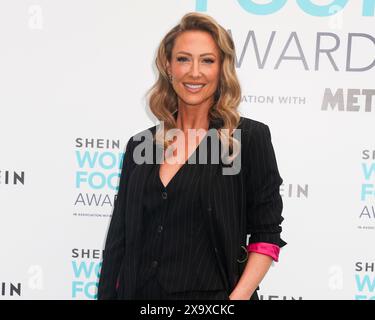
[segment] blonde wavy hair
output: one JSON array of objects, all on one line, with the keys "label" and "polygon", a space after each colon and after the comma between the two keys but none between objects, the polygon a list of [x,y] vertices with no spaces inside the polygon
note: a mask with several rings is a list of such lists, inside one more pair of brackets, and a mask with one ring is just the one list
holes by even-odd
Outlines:
[{"label": "blonde wavy hair", "polygon": [[[240,119],[238,108],[241,98],[241,89],[235,68],[235,48],[234,43],[229,33],[210,16],[200,13],[192,12],[184,15],[178,24],[167,33],[162,40],[158,48],[155,62],[159,73],[157,81],[148,91],[150,109],[157,119],[164,122],[164,132],[160,127],[154,136],[155,141],[166,149],[174,142],[166,139],[165,134],[169,129],[173,129],[177,127],[178,98],[169,80],[166,63],[167,61],[171,62],[172,54],[172,50],[176,39],[182,32],[187,31],[196,30],[208,32],[213,38],[219,48],[221,65],[218,86],[214,96],[214,103],[210,108],[208,117],[217,131],[221,142],[226,145],[231,153],[233,150],[233,143],[239,145],[238,140],[233,137],[233,130],[238,126]],[[228,158],[234,159],[238,153],[232,155]]]}]

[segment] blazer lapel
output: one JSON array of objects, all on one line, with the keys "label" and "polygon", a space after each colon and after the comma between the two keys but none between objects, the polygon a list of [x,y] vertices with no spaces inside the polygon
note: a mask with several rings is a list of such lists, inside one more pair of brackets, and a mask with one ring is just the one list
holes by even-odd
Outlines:
[{"label": "blazer lapel", "polygon": [[[155,142],[152,143],[153,149],[153,163],[151,164],[144,163],[136,165],[128,183],[129,187],[128,194],[132,198],[130,211],[131,215],[128,220],[127,223],[129,227],[127,230],[129,236],[127,236],[130,242],[130,245],[138,252],[140,242],[141,238],[141,231],[143,212],[143,206],[144,190],[152,169],[155,165],[155,161],[160,152],[158,154],[155,150],[161,147],[157,146]],[[151,128],[151,130],[154,134],[155,127]]]},{"label": "blazer lapel", "polygon": [[220,203],[220,201],[215,201],[215,187],[217,183],[217,178],[220,173],[221,175],[221,163],[212,163],[211,143],[216,143],[219,138],[214,136],[215,137],[210,138],[210,142],[207,146],[207,154],[208,163],[207,163],[200,180],[200,196],[202,207],[202,213],[207,225],[209,234],[210,244],[214,251],[216,256],[219,270],[226,291],[229,293],[230,287],[225,266],[225,262],[222,255],[218,230],[216,225],[217,221],[216,214],[220,211],[215,207],[215,203]]}]

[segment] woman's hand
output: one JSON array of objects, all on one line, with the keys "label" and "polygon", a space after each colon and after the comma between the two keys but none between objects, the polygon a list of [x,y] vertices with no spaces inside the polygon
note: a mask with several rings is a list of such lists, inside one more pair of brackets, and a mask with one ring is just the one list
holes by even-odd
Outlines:
[{"label": "woman's hand", "polygon": [[241,290],[240,289],[236,289],[232,291],[232,292],[229,296],[229,300],[250,300],[252,294],[248,292],[241,292]]}]

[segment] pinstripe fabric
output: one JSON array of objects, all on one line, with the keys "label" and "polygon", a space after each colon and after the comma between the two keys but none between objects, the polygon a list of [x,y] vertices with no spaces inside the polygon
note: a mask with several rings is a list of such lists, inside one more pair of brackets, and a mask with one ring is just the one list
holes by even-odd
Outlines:
[{"label": "pinstripe fabric", "polygon": [[187,291],[169,292],[164,289],[160,284],[156,277],[149,278],[139,289],[137,285],[137,290],[135,296],[135,300],[229,300],[229,296],[227,292],[223,289],[217,290],[201,290]]},{"label": "pinstripe fabric", "polygon": [[[246,263],[242,261],[244,250],[247,244],[247,235],[250,234],[249,243],[265,242],[270,243],[283,247],[286,243],[280,238],[282,218],[282,199],[279,193],[279,188],[282,181],[278,169],[268,126],[260,122],[242,117],[240,123],[242,148],[241,153],[241,170],[239,174],[233,175],[222,175],[222,164],[208,163],[200,175],[198,190],[201,206],[202,220],[206,223],[210,245],[214,250],[217,265],[227,294],[232,291],[239,279]],[[98,299],[133,299],[136,290],[137,276],[144,237],[142,230],[143,211],[145,188],[149,182],[154,166],[149,164],[136,164],[132,156],[133,151],[140,142],[133,136],[128,142],[120,180],[119,190],[106,240],[98,291]],[[144,130],[155,132],[156,126]],[[120,284],[116,290],[116,280]],[[200,266],[196,272],[202,271]]]},{"label": "pinstripe fabric", "polygon": [[[137,287],[141,286],[151,277],[156,276],[163,289],[169,292],[202,291],[207,290],[224,290],[222,280],[216,265],[215,253],[210,241],[206,224],[203,218],[200,200],[199,189],[200,176],[207,166],[198,163],[193,164],[186,161],[173,177],[166,187],[162,183],[159,176],[159,164],[155,165],[150,174],[144,193],[143,227],[142,232],[144,236],[143,245],[138,276]],[[199,145],[189,158],[199,157]]]}]

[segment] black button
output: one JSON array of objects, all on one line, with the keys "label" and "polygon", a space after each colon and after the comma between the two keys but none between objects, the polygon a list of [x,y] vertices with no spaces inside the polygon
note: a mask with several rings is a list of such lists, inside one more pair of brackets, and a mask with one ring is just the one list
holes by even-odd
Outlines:
[{"label": "black button", "polygon": [[167,192],[162,192],[162,197],[163,199],[167,199]]},{"label": "black button", "polygon": [[152,267],[155,268],[158,266],[158,261],[154,260],[152,263]]},{"label": "black button", "polygon": [[160,224],[157,229],[157,230],[159,233],[162,232],[163,228],[162,224],[161,226]]},{"label": "black button", "polygon": [[218,250],[218,249],[215,247],[214,249],[217,254]]},{"label": "black button", "polygon": [[210,207],[208,207],[207,210],[209,214],[212,214],[212,208]]}]

